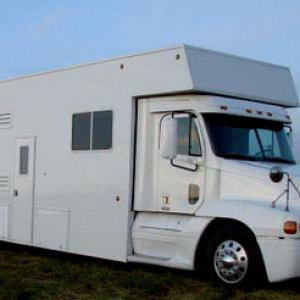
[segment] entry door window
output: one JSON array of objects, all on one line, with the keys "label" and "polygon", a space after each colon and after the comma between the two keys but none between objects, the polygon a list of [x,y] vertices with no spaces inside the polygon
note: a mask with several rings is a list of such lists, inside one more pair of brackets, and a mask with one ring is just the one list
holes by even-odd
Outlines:
[{"label": "entry door window", "polygon": [[28,174],[29,158],[29,147],[27,146],[21,146],[20,149],[20,157],[19,174],[22,175],[26,175]]}]

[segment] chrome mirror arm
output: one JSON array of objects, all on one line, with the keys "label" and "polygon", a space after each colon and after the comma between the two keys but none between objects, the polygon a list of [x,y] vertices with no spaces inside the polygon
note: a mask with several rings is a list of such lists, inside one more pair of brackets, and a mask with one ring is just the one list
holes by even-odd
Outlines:
[{"label": "chrome mirror arm", "polygon": [[297,193],[299,198],[300,198],[300,192],[299,190],[292,179],[290,177],[289,173],[285,172],[282,174],[287,176],[287,185],[285,190],[273,201],[272,202],[272,207],[276,207],[276,203],[277,203],[279,199],[285,195],[286,195],[286,211],[289,211],[289,207],[290,193],[290,185],[292,185],[292,186]]}]

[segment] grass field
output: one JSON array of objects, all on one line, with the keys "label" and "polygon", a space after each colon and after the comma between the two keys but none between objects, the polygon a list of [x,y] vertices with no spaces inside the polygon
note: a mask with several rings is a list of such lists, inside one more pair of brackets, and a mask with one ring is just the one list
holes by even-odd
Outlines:
[{"label": "grass field", "polygon": [[83,257],[56,253],[49,251],[44,251],[4,244],[0,244],[0,299],[61,299],[154,299],[184,299],[188,300],[197,299],[285,299],[300,299],[300,279],[270,286],[264,289],[249,292],[237,291],[228,291],[224,289],[213,287],[210,283],[199,280],[194,272],[187,272],[135,264],[128,265]]}]

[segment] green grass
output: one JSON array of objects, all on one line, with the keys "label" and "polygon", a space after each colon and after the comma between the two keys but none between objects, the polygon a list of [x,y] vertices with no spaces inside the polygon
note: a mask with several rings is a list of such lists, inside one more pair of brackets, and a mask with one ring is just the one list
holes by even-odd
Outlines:
[{"label": "green grass", "polygon": [[241,300],[252,299],[285,299],[300,299],[300,279],[280,284],[272,285],[267,288],[249,292],[237,291],[230,291],[212,286],[209,282],[199,280],[195,273],[134,264],[128,265],[76,256],[60,254],[53,252],[0,244],[0,299],[23,299],[57,299],[61,300],[68,299],[158,299],[183,299],[187,300],[202,299],[237,299]]}]

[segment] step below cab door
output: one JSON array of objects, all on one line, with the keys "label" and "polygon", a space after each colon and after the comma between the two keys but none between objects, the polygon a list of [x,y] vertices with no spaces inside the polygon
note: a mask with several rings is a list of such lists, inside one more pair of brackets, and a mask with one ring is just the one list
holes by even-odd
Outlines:
[{"label": "step below cab door", "polygon": [[[174,213],[193,214],[201,204],[204,199],[205,172],[204,159],[205,155],[204,146],[200,132],[200,124],[197,115],[190,110],[172,111],[161,112],[148,100],[139,102],[137,141],[135,196],[134,209],[137,211],[150,211]],[[173,155],[166,155],[166,151],[170,151],[169,147],[173,148]]]}]

